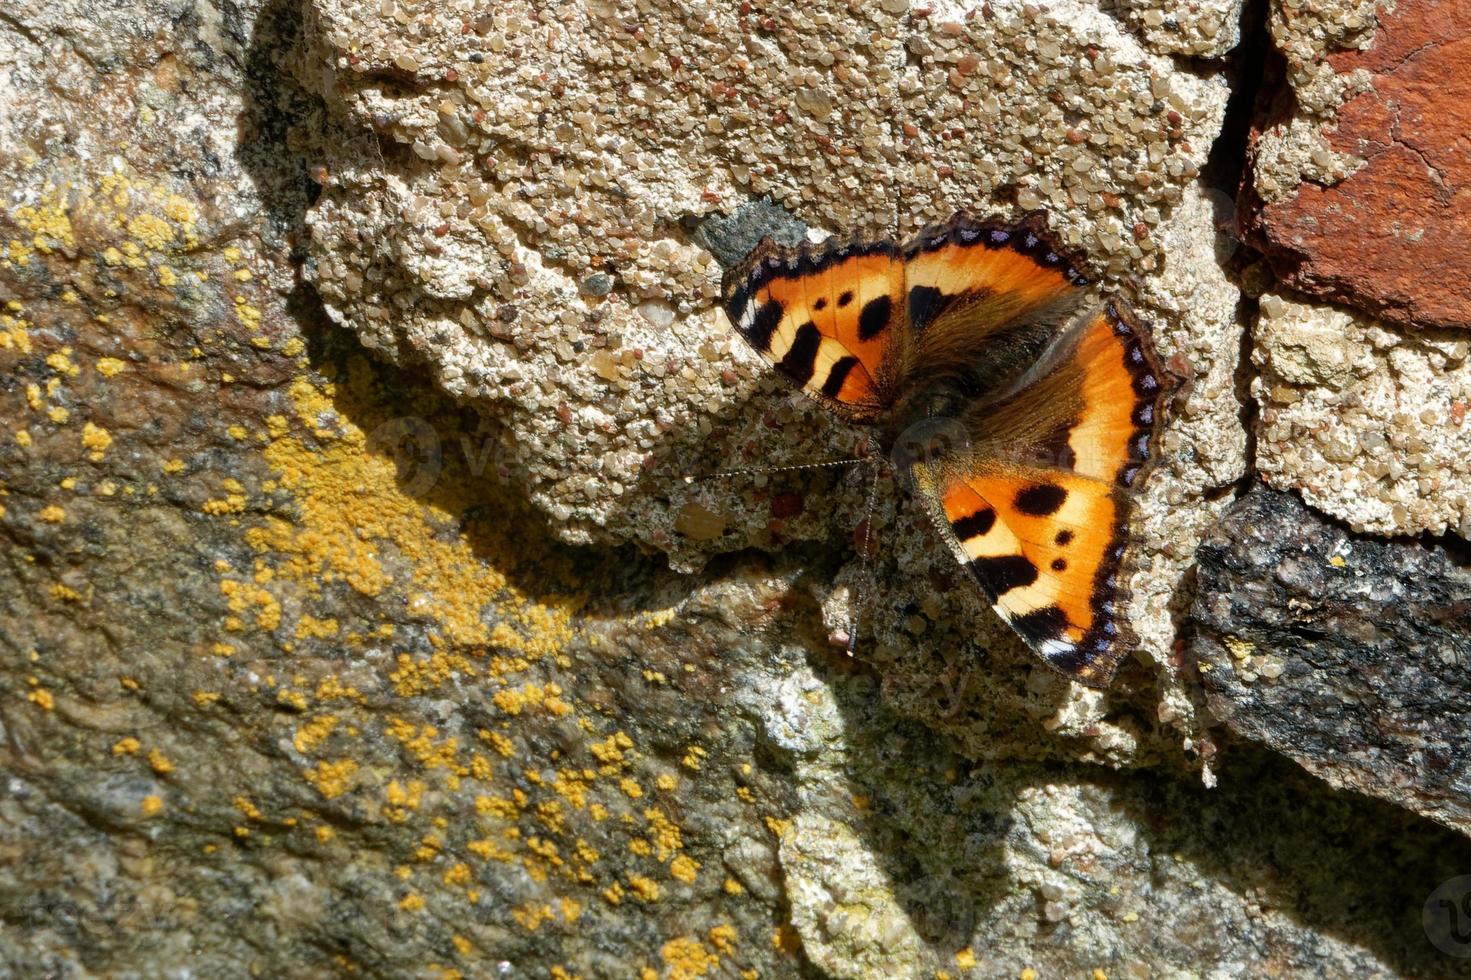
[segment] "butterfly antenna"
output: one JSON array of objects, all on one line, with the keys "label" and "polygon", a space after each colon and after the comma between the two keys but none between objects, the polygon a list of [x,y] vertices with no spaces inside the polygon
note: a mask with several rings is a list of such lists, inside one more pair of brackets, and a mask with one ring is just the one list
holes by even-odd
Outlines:
[{"label": "butterfly antenna", "polygon": [[704,475],[687,475],[683,478],[686,484],[735,476],[748,476],[824,468],[846,467],[867,461],[867,457],[852,457],[811,463],[796,464],[768,467],[744,467],[720,470]]},{"label": "butterfly antenna", "polygon": [[847,652],[850,657],[854,655],[862,619],[862,614],[869,595],[872,578],[871,556],[872,524],[880,467],[870,456],[867,460],[872,467],[872,474],[867,495],[862,526],[862,539],[860,545],[860,569],[858,590],[851,612]]}]

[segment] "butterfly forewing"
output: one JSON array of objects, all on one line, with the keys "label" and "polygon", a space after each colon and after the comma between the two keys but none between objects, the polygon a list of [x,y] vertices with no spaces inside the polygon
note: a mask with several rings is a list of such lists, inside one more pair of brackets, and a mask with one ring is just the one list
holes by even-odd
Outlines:
[{"label": "butterfly forewing", "polygon": [[962,212],[942,226],[923,232],[904,249],[905,287],[910,321],[917,336],[942,333],[976,342],[1042,310],[1077,300],[1088,283],[1073,259],[1047,231],[1042,215],[1032,214],[1015,226],[993,220],[977,221]]},{"label": "butterfly forewing", "polygon": [[726,312],[739,333],[784,376],[813,396],[846,415],[859,420],[873,420],[893,398],[890,346],[895,340],[902,311],[903,267],[893,244],[779,247],[765,241],[745,264],[726,279]]}]

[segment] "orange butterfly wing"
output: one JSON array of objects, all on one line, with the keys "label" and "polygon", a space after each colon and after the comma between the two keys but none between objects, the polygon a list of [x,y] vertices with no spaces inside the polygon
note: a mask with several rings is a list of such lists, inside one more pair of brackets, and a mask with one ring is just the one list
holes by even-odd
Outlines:
[{"label": "orange butterfly wing", "polygon": [[767,239],[724,281],[724,309],[739,334],[781,373],[807,393],[856,421],[871,421],[893,400],[893,350],[902,321],[903,266],[893,245],[833,244],[831,240],[821,245],[779,246]]}]

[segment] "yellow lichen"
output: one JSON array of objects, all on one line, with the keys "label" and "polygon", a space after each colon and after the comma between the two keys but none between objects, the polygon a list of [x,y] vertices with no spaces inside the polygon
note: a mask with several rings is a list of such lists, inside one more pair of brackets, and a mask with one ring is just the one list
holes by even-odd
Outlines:
[{"label": "yellow lichen", "polygon": [[351,759],[342,759],[335,762],[321,761],[313,768],[304,773],[305,777],[325,799],[331,800],[345,793],[350,787],[352,780],[358,769],[358,763]]},{"label": "yellow lichen", "polygon": [[718,966],[719,956],[706,949],[698,940],[691,937],[678,937],[667,942],[660,948],[660,955],[666,966],[668,980],[694,980],[705,975]]},{"label": "yellow lichen", "polygon": [[693,883],[696,879],[699,867],[699,863],[686,855],[681,854],[673,859],[670,865],[670,875],[680,881],[687,883]]},{"label": "yellow lichen", "polygon": [[145,816],[150,817],[155,816],[164,809],[164,801],[160,796],[151,794],[143,798],[140,805],[141,810]]},{"label": "yellow lichen", "polygon": [[89,457],[94,462],[101,460],[113,441],[111,434],[104,429],[89,421],[84,425],[82,435],[82,443],[85,449],[90,450]]},{"label": "yellow lichen", "polygon": [[156,773],[162,775],[172,772],[174,767],[172,763],[161,750],[155,748],[150,750],[148,756],[148,760],[150,767]]},{"label": "yellow lichen", "polygon": [[304,754],[311,751],[331,734],[338,724],[339,720],[335,715],[327,714],[310,719],[299,726],[293,740],[293,745],[297,751]]},{"label": "yellow lichen", "polygon": [[628,881],[629,887],[637,897],[648,902],[656,901],[660,895],[660,889],[657,883],[646,877],[639,875],[630,875]]}]

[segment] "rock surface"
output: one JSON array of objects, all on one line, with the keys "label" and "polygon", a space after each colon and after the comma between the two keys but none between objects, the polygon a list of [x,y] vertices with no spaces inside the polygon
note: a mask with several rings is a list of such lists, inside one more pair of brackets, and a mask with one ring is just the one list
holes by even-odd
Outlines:
[{"label": "rock surface", "polygon": [[1219,530],[1200,549],[1198,594],[1192,615],[1198,628],[1192,647],[1213,713],[1234,732],[1288,756],[1333,785],[1380,797],[1471,834],[1471,755],[1463,734],[1471,718],[1471,568],[1459,567],[1440,548],[1360,537],[1316,516],[1291,494],[1257,491],[1232,506]]},{"label": "rock surface", "polygon": [[[1471,266],[1471,156],[1464,145],[1471,126],[1471,0],[1406,0],[1380,11],[1319,9],[1303,19],[1292,4],[1273,3],[1274,33],[1287,56],[1298,105],[1285,111],[1278,100],[1259,124],[1255,185],[1262,204],[1248,213],[1248,229],[1284,285],[1324,300],[1343,303],[1395,324],[1471,329],[1471,286],[1463,271]],[[1280,172],[1286,159],[1297,159],[1303,181],[1296,185]],[[1333,24],[1328,30],[1304,30],[1301,20],[1311,25]]]},{"label": "rock surface", "polygon": [[[1207,792],[1195,768],[1208,756],[1175,632],[1193,552],[1245,467],[1237,288],[1222,266],[1219,199],[1195,176],[1225,108],[1225,74],[1166,56],[1210,53],[1233,21],[1223,10],[1008,6],[810,5],[744,14],[736,6],[575,4],[413,5],[95,3],[11,4],[0,35],[0,578],[0,974],[13,975],[661,976],[1076,975],[1309,972],[1381,977],[1448,973],[1411,912],[1471,859],[1466,841],[1418,816],[1333,790],[1264,752],[1237,750]],[[867,624],[875,639],[851,661],[825,642],[861,576],[845,544],[869,487],[857,476],[684,485],[683,474],[740,462],[804,462],[851,448],[852,437],[781,394],[707,311],[716,274],[698,220],[767,195],[790,221],[884,233],[964,205],[1044,204],[1115,273],[1142,272],[1131,296],[1160,326],[1161,345],[1197,373],[1142,525],[1150,559],[1134,584],[1146,654],[1108,695],[1073,690],[1007,641],[896,494],[881,494]]]},{"label": "rock surface", "polygon": [[1251,357],[1258,370],[1251,389],[1261,407],[1256,459],[1262,478],[1275,488],[1298,490],[1311,505],[1348,523],[1355,530],[1399,535],[1456,533],[1471,540],[1471,376],[1471,341],[1461,332],[1398,329],[1338,309],[1270,293],[1260,299]]}]

